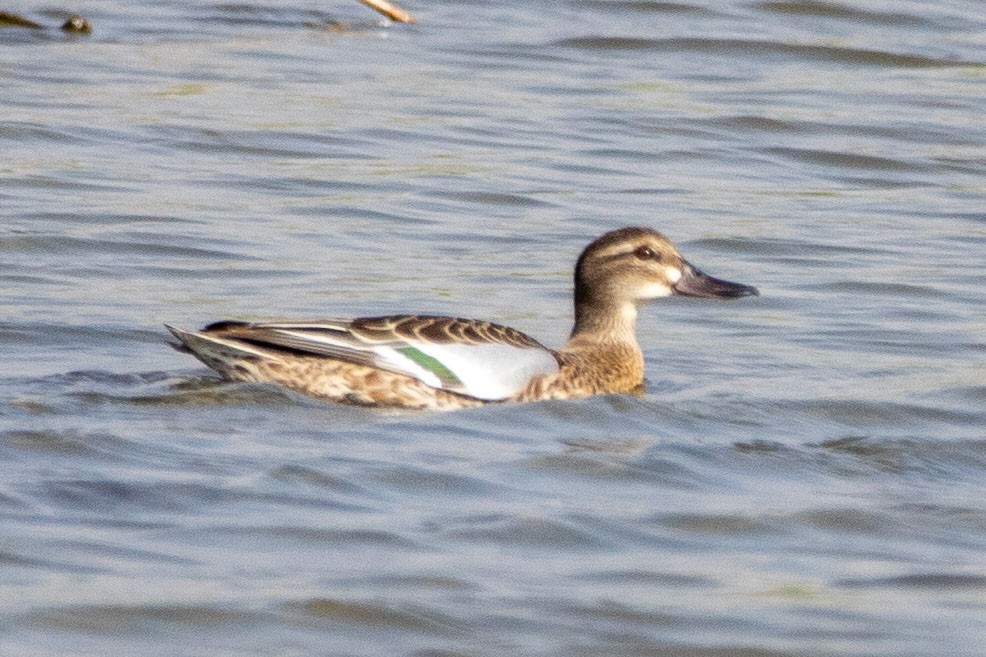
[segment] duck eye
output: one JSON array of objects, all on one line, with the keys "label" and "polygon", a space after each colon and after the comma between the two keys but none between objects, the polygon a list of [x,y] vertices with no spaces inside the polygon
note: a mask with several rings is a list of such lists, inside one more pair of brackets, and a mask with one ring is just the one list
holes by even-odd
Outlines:
[{"label": "duck eye", "polygon": [[646,246],[640,246],[635,250],[634,254],[638,259],[643,260],[660,260],[660,258],[650,247]]}]

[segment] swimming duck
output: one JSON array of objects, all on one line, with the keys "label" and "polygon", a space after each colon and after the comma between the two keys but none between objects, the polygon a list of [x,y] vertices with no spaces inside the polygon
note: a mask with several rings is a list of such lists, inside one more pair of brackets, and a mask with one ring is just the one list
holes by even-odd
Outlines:
[{"label": "swimming duck", "polygon": [[630,227],[608,232],[588,245],[577,260],[574,277],[575,322],[569,340],[555,351],[516,329],[485,321],[427,315],[399,315],[340,320],[258,323],[221,321],[194,332],[165,325],[182,344],[173,346],[189,353],[225,377],[234,380],[275,383],[315,397],[344,403],[425,409],[453,409],[493,403],[579,398],[597,394],[636,392],[643,388],[644,360],[635,332],[638,309],[649,300],[672,295],[730,298],[758,295],[756,288],[710,277],[689,264],[663,234],[648,228]]}]

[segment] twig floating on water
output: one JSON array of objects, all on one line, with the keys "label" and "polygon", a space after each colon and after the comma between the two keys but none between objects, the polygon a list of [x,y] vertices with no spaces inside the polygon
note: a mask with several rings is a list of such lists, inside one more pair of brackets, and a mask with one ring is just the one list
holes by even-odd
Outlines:
[{"label": "twig floating on water", "polygon": [[23,27],[34,29],[44,29],[42,25],[19,15],[8,12],[0,11],[0,26]]},{"label": "twig floating on water", "polygon": [[[0,27],[20,27],[41,30],[46,29],[45,26],[34,21],[14,13],[4,11],[0,11]],[[63,31],[72,33],[89,34],[92,32],[92,24],[86,19],[77,15],[72,15],[60,26]]]},{"label": "twig floating on water", "polygon": [[396,22],[411,23],[416,20],[407,12],[386,0],[359,0],[363,3],[391,19]]}]

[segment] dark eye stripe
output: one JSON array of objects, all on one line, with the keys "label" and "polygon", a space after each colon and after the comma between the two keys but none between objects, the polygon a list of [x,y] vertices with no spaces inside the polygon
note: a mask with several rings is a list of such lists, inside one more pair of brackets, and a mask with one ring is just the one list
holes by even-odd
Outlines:
[{"label": "dark eye stripe", "polygon": [[658,262],[663,261],[663,254],[654,250],[650,246],[642,245],[630,250],[622,250],[598,257],[599,261],[606,260],[616,260],[626,258],[630,256],[643,260],[654,260]]}]

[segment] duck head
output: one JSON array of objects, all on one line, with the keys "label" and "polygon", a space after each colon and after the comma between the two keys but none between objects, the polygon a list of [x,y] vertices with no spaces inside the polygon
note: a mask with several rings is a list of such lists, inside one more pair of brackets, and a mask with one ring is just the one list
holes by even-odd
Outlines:
[{"label": "duck head", "polygon": [[755,287],[727,281],[708,276],[686,261],[671,242],[663,234],[648,228],[629,227],[608,232],[588,245],[578,259],[575,272],[575,294],[576,314],[589,308],[634,309],[652,299],[675,295],[712,298],[735,298],[759,294]]}]

